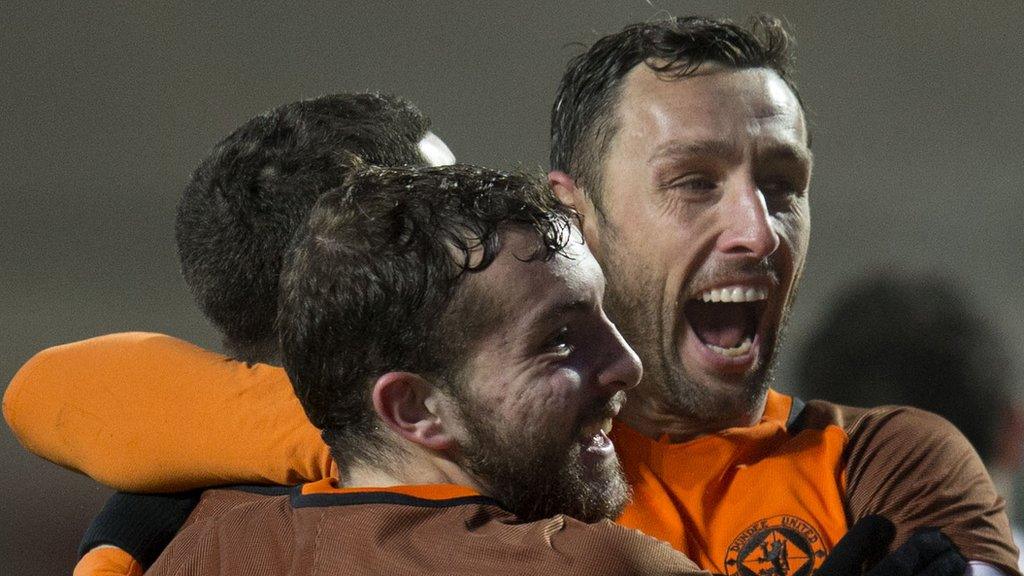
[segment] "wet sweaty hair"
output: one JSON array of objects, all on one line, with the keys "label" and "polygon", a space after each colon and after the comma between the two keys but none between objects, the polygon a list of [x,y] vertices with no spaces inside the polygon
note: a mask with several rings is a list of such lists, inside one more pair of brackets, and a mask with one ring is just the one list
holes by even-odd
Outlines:
[{"label": "wet sweaty hair", "polygon": [[804,348],[798,362],[798,373],[803,395],[849,405],[869,407],[892,404],[913,406],[942,415],[960,429],[986,462],[994,456],[998,428],[1012,385],[1009,355],[998,333],[970,302],[970,294],[945,277],[930,275],[917,276],[888,272],[866,276],[837,294],[826,316]]},{"label": "wet sweaty hair", "polygon": [[666,79],[678,79],[693,75],[700,66],[711,63],[733,69],[767,68],[776,72],[800,98],[788,74],[793,41],[778,19],[762,15],[746,28],[728,21],[696,17],[675,17],[630,25],[617,33],[602,37],[585,52],[570,61],[559,85],[551,115],[550,168],[570,174],[588,193],[600,212],[601,162],[618,128],[615,111],[622,89],[622,79],[641,62]]},{"label": "wet sweaty hair", "polygon": [[479,334],[494,326],[490,316],[498,313],[481,291],[463,283],[468,276],[487,269],[502,248],[502,230],[512,227],[527,231],[537,239],[535,252],[515,255],[521,259],[550,259],[569,243],[573,213],[556,201],[541,179],[465,165],[435,168],[365,168],[352,175],[343,187],[322,196],[298,232],[282,273],[278,321],[283,363],[305,411],[333,451],[337,462],[387,465],[395,451],[382,434],[372,403],[373,382],[386,372],[405,371],[419,374],[442,385],[453,385]]},{"label": "wet sweaty hair", "polygon": [[175,232],[182,274],[201,311],[223,335],[226,353],[244,361],[277,362],[278,348],[274,328],[278,296],[278,279],[283,255],[293,235],[319,196],[340,185],[350,172],[354,158],[380,165],[419,165],[425,163],[417,146],[428,130],[429,120],[409,102],[385,94],[334,94],[288,104],[252,118],[219,143],[193,173],[178,204]]}]

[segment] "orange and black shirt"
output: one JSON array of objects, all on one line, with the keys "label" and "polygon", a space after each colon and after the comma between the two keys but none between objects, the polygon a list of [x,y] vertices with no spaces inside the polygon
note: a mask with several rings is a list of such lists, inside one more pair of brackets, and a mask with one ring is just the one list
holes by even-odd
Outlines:
[{"label": "orange and black shirt", "polygon": [[820,401],[804,402],[770,391],[764,415],[756,426],[731,429],[682,443],[647,438],[622,424],[617,425],[612,435],[633,491],[633,501],[618,522],[668,542],[707,570],[733,576],[809,576],[855,520],[877,513],[891,519],[897,527],[896,547],[918,528],[940,526],[968,559],[988,562],[1013,575],[1017,554],[1002,502],[976,453],[960,433],[939,416],[907,407],[851,408]]},{"label": "orange and black shirt", "polygon": [[593,576],[629,574],[644,575],[710,576],[669,545],[608,521],[587,524],[560,515],[540,521],[523,523],[493,500],[464,487],[447,484],[369,488],[339,488],[329,479],[293,488],[252,488],[207,490],[187,522],[147,574],[177,576],[220,574],[245,574],[254,576],[327,574],[419,576],[426,574],[574,574]]},{"label": "orange and black shirt", "polygon": [[[872,513],[886,516],[897,525],[897,546],[917,527],[941,527],[968,559],[987,562],[1014,576],[1017,556],[1003,504],[980,460],[963,435],[940,417],[908,407],[850,408],[819,401],[805,403],[772,390],[761,421],[752,427],[729,429],[680,444],[646,437],[618,422],[612,435],[635,497],[618,522],[665,541],[709,571],[740,576],[808,576],[855,520]],[[246,365],[164,335],[133,333],[96,338],[43,351],[23,366],[5,393],[3,413],[26,448],[54,462],[85,473],[117,489],[131,491],[175,491],[232,483],[292,484],[336,476],[337,470],[316,429],[307,421],[283,370],[263,365]]]}]

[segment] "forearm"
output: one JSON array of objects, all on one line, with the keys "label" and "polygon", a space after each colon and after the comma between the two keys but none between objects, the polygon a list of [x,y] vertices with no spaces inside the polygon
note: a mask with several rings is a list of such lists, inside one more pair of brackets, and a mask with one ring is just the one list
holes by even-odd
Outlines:
[{"label": "forearm", "polygon": [[48,349],[34,356],[16,375],[4,396],[4,415],[16,436],[29,451],[58,464],[83,473],[115,489],[140,492],[177,491],[230,483],[269,483],[290,484],[321,478],[332,473],[332,461],[318,431],[308,422],[282,369],[261,365],[248,366],[164,335],[132,333],[111,335]]}]

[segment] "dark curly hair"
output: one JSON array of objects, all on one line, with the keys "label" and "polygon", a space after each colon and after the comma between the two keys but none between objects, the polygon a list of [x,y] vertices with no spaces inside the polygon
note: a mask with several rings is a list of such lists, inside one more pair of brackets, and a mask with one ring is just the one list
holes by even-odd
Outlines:
[{"label": "dark curly hair", "polygon": [[226,352],[245,361],[277,362],[278,348],[274,331],[281,260],[293,234],[321,194],[340,185],[349,173],[354,158],[382,165],[419,165],[424,163],[417,145],[429,128],[429,120],[408,102],[390,95],[368,94],[335,94],[287,104],[251,119],[218,144],[194,172],[179,202],[175,229],[182,274],[202,312],[223,334]]},{"label": "dark curly hair", "polygon": [[282,272],[278,321],[284,367],[311,422],[321,429],[338,462],[386,464],[393,449],[379,434],[371,398],[372,382],[388,371],[407,371],[434,378],[442,386],[452,386],[478,335],[494,326],[494,310],[487,295],[462,284],[465,276],[487,269],[501,249],[502,230],[514,226],[531,232],[537,239],[537,251],[517,258],[550,259],[568,244],[574,213],[559,204],[540,178],[464,165],[436,168],[365,168],[353,174],[343,187],[322,196],[297,234]]},{"label": "dark curly hair", "polygon": [[600,196],[600,162],[617,130],[614,109],[619,100],[623,78],[636,66],[643,63],[660,75],[675,79],[693,75],[701,65],[712,63],[735,69],[768,68],[775,71],[800,98],[788,74],[793,41],[779,21],[766,15],[754,20],[747,29],[729,21],[695,17],[677,17],[629,25],[620,32],[600,38],[585,52],[570,61],[559,85],[551,115],[550,167],[573,176],[588,191],[598,208]]}]

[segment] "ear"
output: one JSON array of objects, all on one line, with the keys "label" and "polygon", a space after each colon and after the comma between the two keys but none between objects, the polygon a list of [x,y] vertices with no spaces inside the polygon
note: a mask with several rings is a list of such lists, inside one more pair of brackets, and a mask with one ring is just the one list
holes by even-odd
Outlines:
[{"label": "ear", "polygon": [[372,396],[374,408],[379,418],[394,432],[405,440],[434,451],[445,451],[455,446],[456,441],[438,408],[438,397],[443,394],[438,388],[419,375],[407,372],[389,372],[378,378],[374,385]]},{"label": "ear", "polygon": [[573,178],[566,173],[558,170],[553,170],[548,173],[548,183],[555,195],[562,204],[572,207],[578,211],[581,209],[581,204],[585,199],[582,194],[582,190],[577,187]]},{"label": "ear", "polygon": [[561,171],[553,170],[548,173],[548,183],[556,197],[561,203],[574,209],[580,214],[582,221],[582,232],[591,252],[597,255],[600,250],[599,230],[597,226],[599,215],[593,203],[583,188],[579,187],[573,178],[566,173]]}]

